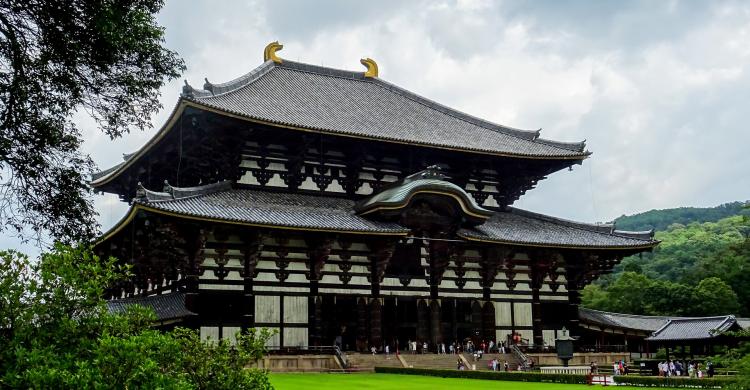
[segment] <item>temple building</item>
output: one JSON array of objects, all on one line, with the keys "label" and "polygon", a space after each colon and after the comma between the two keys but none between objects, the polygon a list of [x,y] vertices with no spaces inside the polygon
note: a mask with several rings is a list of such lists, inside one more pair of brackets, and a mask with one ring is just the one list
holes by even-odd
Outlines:
[{"label": "temple building", "polygon": [[375,61],[363,58],[364,72],[347,71],[291,61],[278,57],[279,43],[268,44],[262,65],[232,81],[215,85],[207,80],[200,90],[187,83],[169,118],[150,141],[119,164],[96,175],[90,184],[96,191],[116,194],[131,206],[126,215],[97,241],[96,250],[133,266],[134,278],[110,289],[108,297],[120,303],[145,303],[156,308],[162,324],[194,327],[205,337],[232,338],[238,329],[265,326],[279,331],[268,344],[287,348],[339,344],[347,350],[405,346],[408,339],[435,344],[467,339],[503,341],[516,334],[526,345],[553,345],[557,332],[564,327],[579,335],[579,290],[599,275],[608,272],[624,257],[654,248],[653,232],[622,232],[610,224],[580,223],[513,208],[512,204],[550,174],[582,163],[590,155],[583,142],[566,143],[540,138],[540,130],[521,130],[492,123],[450,108],[380,79]]}]

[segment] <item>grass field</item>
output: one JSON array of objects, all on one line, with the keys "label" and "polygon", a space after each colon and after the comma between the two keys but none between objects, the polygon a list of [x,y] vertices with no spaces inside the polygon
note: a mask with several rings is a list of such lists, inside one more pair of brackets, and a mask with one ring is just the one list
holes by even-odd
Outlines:
[{"label": "grass field", "polygon": [[[553,384],[469,379],[443,378],[407,375],[384,374],[300,374],[271,374],[270,379],[275,388],[279,390],[345,389],[362,390],[398,389],[421,390],[460,389],[483,390],[531,390],[535,389],[552,390],[575,390],[592,389],[592,387],[584,385]],[[639,389],[634,387],[627,387],[628,390]]]}]

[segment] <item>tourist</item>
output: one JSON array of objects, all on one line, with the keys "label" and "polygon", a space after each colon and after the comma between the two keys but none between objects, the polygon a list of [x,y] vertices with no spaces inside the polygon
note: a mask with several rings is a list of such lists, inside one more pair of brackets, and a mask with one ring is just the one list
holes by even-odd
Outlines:
[{"label": "tourist", "polygon": [[669,361],[669,375],[672,376],[676,374],[676,368],[674,362],[675,361]]},{"label": "tourist", "polygon": [[696,376],[696,371],[694,362],[690,362],[688,365],[688,373],[690,378],[695,378]]},{"label": "tourist", "polygon": [[386,344],[385,347],[385,352],[386,358],[388,358],[390,354],[390,348],[388,344]]},{"label": "tourist", "polygon": [[594,375],[598,374],[598,366],[596,362],[594,361],[592,361],[590,367],[590,371],[592,375]]},{"label": "tourist", "polygon": [[426,354],[428,351],[428,343],[425,341],[423,344],[422,349],[423,347],[422,351],[422,354]]},{"label": "tourist", "polygon": [[613,375],[620,375],[619,369],[619,365],[617,361],[616,360],[613,364]]},{"label": "tourist", "polygon": [[713,378],[713,377],[715,373],[715,369],[713,363],[709,361],[706,366],[706,371],[709,378]]},{"label": "tourist", "polygon": [[704,378],[703,377],[703,372],[701,368],[701,364],[699,363],[696,364],[697,377],[700,379]]},{"label": "tourist", "polygon": [[675,372],[676,376],[681,376],[683,373],[683,366],[681,362],[680,361],[676,361],[675,364]]},{"label": "tourist", "polygon": [[495,344],[493,340],[490,340],[489,343],[488,352],[490,353],[494,352],[494,350]]},{"label": "tourist", "polygon": [[500,343],[500,348],[499,346],[500,351],[498,351],[502,354],[506,354],[505,343],[504,341]]},{"label": "tourist", "polygon": [[376,348],[377,347],[373,346],[371,348],[372,355],[376,355]]},{"label": "tourist", "polygon": [[492,369],[493,371],[497,371],[498,360],[496,359],[492,359]]},{"label": "tourist", "polygon": [[509,364],[507,360],[505,361],[504,362],[504,370],[505,372],[509,372]]},{"label": "tourist", "polygon": [[464,367],[463,361],[459,358],[457,361],[457,368],[458,370],[462,370],[466,369]]},{"label": "tourist", "polygon": [[445,343],[441,343],[441,351],[444,356],[446,353]]},{"label": "tourist", "polygon": [[449,351],[451,355],[453,355],[455,351],[454,343],[453,343],[449,345]]}]

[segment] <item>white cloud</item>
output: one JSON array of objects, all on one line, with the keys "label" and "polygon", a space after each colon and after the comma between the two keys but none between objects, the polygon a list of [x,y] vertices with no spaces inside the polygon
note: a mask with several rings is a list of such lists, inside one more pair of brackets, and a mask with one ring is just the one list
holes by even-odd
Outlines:
[{"label": "white cloud", "polygon": [[[567,141],[586,139],[593,156],[571,172],[557,172],[528,194],[516,205],[560,216],[584,220],[608,220],[625,213],[686,205],[706,206],[750,197],[747,108],[750,104],[750,5],[745,2],[588,2],[445,1],[383,2],[372,6],[346,1],[294,2],[272,0],[252,2],[179,2],[169,2],[160,17],[167,30],[167,45],[183,54],[189,69],[185,76],[194,85],[202,85],[204,76],[213,82],[224,82],[258,66],[265,43],[279,39],[285,46],[280,55],[293,60],[349,69],[360,69],[359,58],[369,56],[378,62],[382,78],[432,99],[498,123],[528,129],[544,128],[543,137]],[[113,142],[97,132],[91,123],[85,122],[86,149],[103,168],[118,162],[121,153],[133,152],[156,131],[136,132]],[[121,217],[126,205],[112,197],[95,201],[105,229]],[[176,100],[182,83],[180,79],[163,88],[164,111],[153,119],[158,129]]]}]

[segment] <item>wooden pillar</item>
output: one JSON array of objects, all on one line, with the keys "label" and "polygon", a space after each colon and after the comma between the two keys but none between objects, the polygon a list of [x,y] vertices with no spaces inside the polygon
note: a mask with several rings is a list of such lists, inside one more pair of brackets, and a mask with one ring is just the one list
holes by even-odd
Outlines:
[{"label": "wooden pillar", "polygon": [[380,298],[374,298],[370,303],[370,346],[374,346],[378,349],[382,348],[383,343],[382,334],[382,306]]},{"label": "wooden pillar", "polygon": [[323,236],[312,238],[306,240],[308,261],[307,266],[309,270],[307,276],[310,283],[310,295],[308,301],[308,319],[309,341],[310,345],[317,346],[322,345],[322,320],[321,315],[322,311],[321,304],[321,298],[318,294],[318,285],[323,273],[323,268],[330,254],[333,244],[333,239],[330,237]]},{"label": "wooden pillar", "polygon": [[439,300],[433,300],[430,304],[430,317],[431,343],[430,350],[433,350],[433,348],[443,341],[442,333],[441,320],[441,306]]},{"label": "wooden pillar", "polygon": [[421,343],[429,339],[429,312],[428,306],[426,301],[422,299],[417,301],[417,324],[416,335],[417,341]]},{"label": "wooden pillar", "polygon": [[380,285],[384,277],[386,269],[395,250],[396,240],[392,239],[387,239],[383,240],[379,240],[369,243],[368,246],[371,252],[368,258],[370,262],[369,266],[370,274],[367,279],[371,284],[371,295],[374,299],[380,297]]},{"label": "wooden pillar", "polygon": [[543,284],[544,278],[548,269],[547,264],[546,253],[541,252],[537,253],[529,254],[530,262],[530,285],[532,292],[532,316],[533,338],[533,344],[538,347],[543,346],[543,329],[540,294],[540,290]]},{"label": "wooden pillar", "polygon": [[[199,289],[199,278],[202,272],[202,264],[204,260],[204,253],[206,242],[206,232],[202,227],[196,226],[189,226],[182,232],[185,239],[185,245],[187,260],[187,264],[185,272],[185,284],[186,288],[185,301],[185,305],[188,310],[199,313],[198,306],[197,308]],[[196,327],[200,324],[188,324],[189,327]]]},{"label": "wooden pillar", "polygon": [[496,336],[495,325],[495,310],[493,302],[489,301],[485,301],[483,306],[482,317],[482,338],[488,342],[491,340],[495,340]]},{"label": "wooden pillar", "polygon": [[368,348],[367,343],[368,339],[367,336],[368,332],[367,321],[367,305],[366,298],[361,297],[357,299],[357,331],[356,350],[360,352],[365,352]]},{"label": "wooden pillar", "polygon": [[242,264],[243,268],[239,275],[243,278],[243,297],[241,311],[241,326],[243,332],[255,325],[254,317],[255,307],[255,302],[253,290],[253,280],[257,273],[257,264],[263,245],[262,240],[262,236],[256,232],[250,232],[242,238],[243,242],[243,246],[241,250],[242,256]]}]

